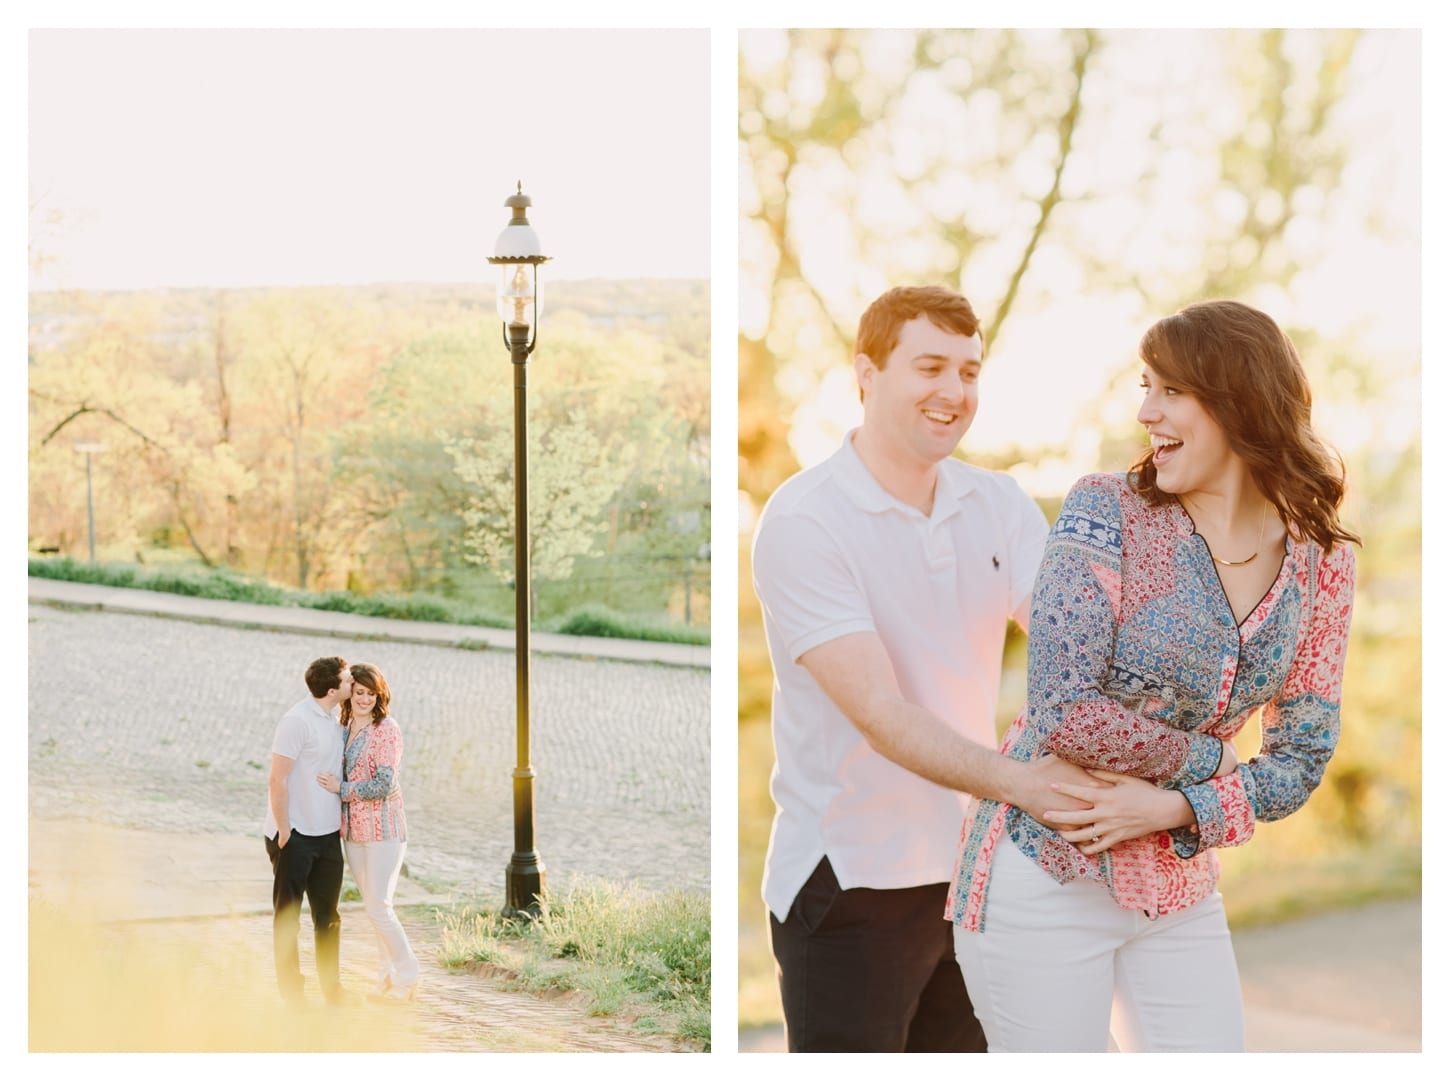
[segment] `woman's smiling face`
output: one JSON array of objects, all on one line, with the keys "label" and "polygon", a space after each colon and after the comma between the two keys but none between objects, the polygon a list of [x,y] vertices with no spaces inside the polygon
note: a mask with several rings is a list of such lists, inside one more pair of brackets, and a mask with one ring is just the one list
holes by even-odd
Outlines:
[{"label": "woman's smiling face", "polygon": [[354,716],[369,716],[372,712],[378,696],[375,692],[366,686],[360,681],[355,681],[352,688],[351,697],[351,708]]},{"label": "woman's smiling face", "polygon": [[1153,448],[1153,464],[1157,472],[1156,484],[1161,491],[1178,495],[1216,490],[1235,467],[1244,468],[1244,463],[1230,447],[1224,430],[1212,417],[1195,394],[1166,382],[1149,366],[1144,366],[1142,377],[1144,400],[1136,417],[1149,433]]}]

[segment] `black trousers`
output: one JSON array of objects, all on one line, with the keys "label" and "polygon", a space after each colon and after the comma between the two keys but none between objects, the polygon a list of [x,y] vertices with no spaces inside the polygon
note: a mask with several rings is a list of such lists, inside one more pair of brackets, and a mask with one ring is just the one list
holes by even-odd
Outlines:
[{"label": "black trousers", "polygon": [[337,911],[344,871],[344,863],[339,831],[320,836],[309,836],[293,831],[285,848],[279,848],[275,838],[263,838],[274,872],[274,950],[277,984],[284,996],[294,997],[301,994],[303,982],[297,945],[302,899],[306,896],[313,920],[319,985],[325,999],[333,999],[340,991],[339,962],[340,917]]},{"label": "black trousers", "polygon": [[944,919],[948,883],[892,890],[842,889],[828,860],[824,857],[798,894],[784,922],[770,915],[771,935],[784,1012],[789,1052],[987,1051],[986,1039],[974,1012],[955,957],[951,924]]}]

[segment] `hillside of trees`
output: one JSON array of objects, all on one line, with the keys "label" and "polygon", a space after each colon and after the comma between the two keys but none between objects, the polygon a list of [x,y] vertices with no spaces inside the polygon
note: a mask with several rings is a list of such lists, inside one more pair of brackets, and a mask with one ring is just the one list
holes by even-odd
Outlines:
[{"label": "hillside of trees", "polygon": [[[359,287],[32,293],[29,318],[29,539],[31,551],[88,557],[85,444],[105,446],[91,456],[97,559],[196,563],[303,589],[432,593],[512,612],[513,400],[511,368],[490,286],[388,284]],[[529,497],[536,612],[543,618],[588,602],[700,624],[709,622],[709,290],[704,281],[596,281],[545,283],[538,348],[529,362]]]}]

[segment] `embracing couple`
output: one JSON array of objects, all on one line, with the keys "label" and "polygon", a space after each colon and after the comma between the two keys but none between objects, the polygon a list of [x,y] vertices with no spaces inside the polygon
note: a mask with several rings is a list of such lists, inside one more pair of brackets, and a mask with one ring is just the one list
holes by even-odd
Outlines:
[{"label": "embracing couple", "polygon": [[[1310,391],[1294,346],[1267,315],[1232,300],[1197,303],[1153,325],[1141,339],[1143,452],[1121,473],[1087,475],[1069,490],[1054,526],[1012,478],[950,458],[975,416],[984,350],[978,320],[966,298],[940,287],[891,289],[860,320],[854,365],[865,417],[830,459],[787,480],[763,509],[753,545],[753,570],[774,669],[775,816],[763,883],[790,1051],[1107,1051],[1110,1033],[1121,1050],[1243,1050],[1243,1007],[1213,849],[1245,843],[1256,825],[1297,811],[1320,781],[1336,743],[1358,538],[1338,521],[1344,469],[1310,427]],[[1007,620],[1028,631],[1028,699],[997,749],[994,726]],[[1231,739],[1261,710],[1260,753],[1240,763]]]},{"label": "embracing couple", "polygon": [[273,869],[274,943],[277,984],[285,1000],[301,1002],[303,983],[297,943],[302,899],[306,897],[314,924],[318,980],[324,1000],[333,1005],[346,1005],[353,997],[342,987],[339,975],[340,899],[344,853],[377,938],[379,961],[375,999],[408,1001],[415,996],[420,968],[392,904],[406,849],[407,833],[399,776],[402,754],[402,730],[389,712],[391,696],[387,682],[376,667],[333,656],[316,659],[304,673],[308,692],[279,722],[273,741],[264,840]]}]

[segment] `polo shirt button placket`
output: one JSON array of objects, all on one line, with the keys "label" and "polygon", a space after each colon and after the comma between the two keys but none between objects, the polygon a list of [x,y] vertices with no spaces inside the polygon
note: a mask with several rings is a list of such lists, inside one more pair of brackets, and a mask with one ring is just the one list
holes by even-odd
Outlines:
[{"label": "polo shirt button placket", "polygon": [[937,574],[954,570],[956,563],[956,551],[951,531],[945,523],[928,522],[925,527],[925,541],[927,565],[930,573]]}]

